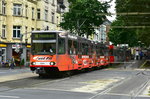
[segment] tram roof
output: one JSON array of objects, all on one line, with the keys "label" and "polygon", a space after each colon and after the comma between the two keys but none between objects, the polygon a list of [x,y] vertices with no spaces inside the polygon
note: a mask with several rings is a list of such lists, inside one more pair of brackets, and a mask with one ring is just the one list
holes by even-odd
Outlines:
[{"label": "tram roof", "polygon": [[32,33],[54,33],[55,32],[57,33],[66,32],[64,31],[52,30],[44,31],[46,30],[41,30],[39,31],[32,31]]},{"label": "tram roof", "polygon": [[51,30],[45,31],[46,30],[42,30],[38,31],[32,31],[32,33],[62,33],[62,32],[66,33],[71,36],[77,37],[78,38],[74,39],[70,37],[69,38],[69,39],[76,40],[80,41],[81,42],[90,43],[101,44],[99,45],[103,46],[105,45],[101,43],[96,41],[90,40],[89,40],[86,38],[72,34],[66,31],[55,30]]}]

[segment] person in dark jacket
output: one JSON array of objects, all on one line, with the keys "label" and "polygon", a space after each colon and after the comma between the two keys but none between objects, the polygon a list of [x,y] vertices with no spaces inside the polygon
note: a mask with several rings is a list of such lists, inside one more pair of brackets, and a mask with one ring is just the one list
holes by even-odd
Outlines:
[{"label": "person in dark jacket", "polygon": [[15,65],[15,60],[13,55],[10,61],[10,69],[14,69]]}]

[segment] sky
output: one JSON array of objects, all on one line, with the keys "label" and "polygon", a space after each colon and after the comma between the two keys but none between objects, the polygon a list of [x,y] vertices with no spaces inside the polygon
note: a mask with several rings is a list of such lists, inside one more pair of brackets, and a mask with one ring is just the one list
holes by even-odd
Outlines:
[{"label": "sky", "polygon": [[[115,9],[115,1],[117,0],[113,0],[110,4],[111,7],[110,7],[108,11],[111,13],[115,13],[116,12]],[[116,16],[114,15],[110,16],[112,17],[107,16],[108,20],[112,21],[111,22],[115,20]],[[109,0],[97,0],[100,1],[111,1]]]}]

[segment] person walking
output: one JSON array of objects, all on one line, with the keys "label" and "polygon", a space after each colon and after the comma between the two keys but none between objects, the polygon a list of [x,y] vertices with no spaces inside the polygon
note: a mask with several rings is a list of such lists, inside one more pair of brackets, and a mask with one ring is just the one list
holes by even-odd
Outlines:
[{"label": "person walking", "polygon": [[135,55],[137,61],[139,58],[139,50],[136,50]]},{"label": "person walking", "polygon": [[15,64],[15,60],[13,55],[10,62],[10,69],[14,69]]},{"label": "person walking", "polygon": [[142,60],[144,55],[143,56],[143,52],[141,50],[139,54],[140,56],[140,60]]}]

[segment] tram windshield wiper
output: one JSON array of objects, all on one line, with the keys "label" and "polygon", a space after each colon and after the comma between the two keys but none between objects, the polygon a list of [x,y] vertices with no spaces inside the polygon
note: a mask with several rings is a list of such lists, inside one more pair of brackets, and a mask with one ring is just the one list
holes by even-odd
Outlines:
[{"label": "tram windshield wiper", "polygon": [[50,52],[38,52],[37,55],[54,55],[56,53]]}]

